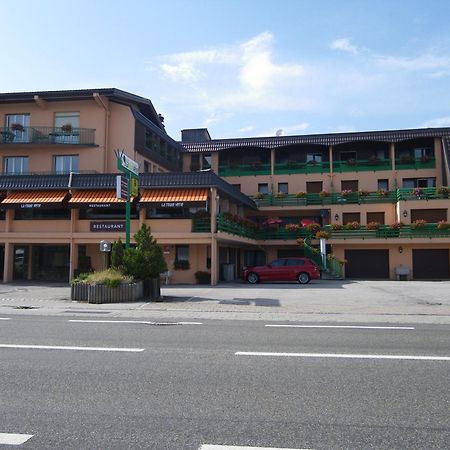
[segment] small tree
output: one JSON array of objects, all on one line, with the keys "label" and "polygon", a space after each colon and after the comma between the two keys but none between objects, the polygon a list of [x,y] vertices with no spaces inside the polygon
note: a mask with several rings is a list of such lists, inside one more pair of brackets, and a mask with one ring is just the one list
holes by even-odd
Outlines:
[{"label": "small tree", "polygon": [[118,240],[113,242],[111,253],[111,267],[115,269],[120,270],[123,268],[124,250],[123,244],[120,238]]},{"label": "small tree", "polygon": [[152,278],[159,278],[159,274],[168,269],[163,254],[162,249],[157,245],[156,241],[151,234],[150,228],[144,223],[139,230],[139,231],[133,235],[136,243],[136,248],[130,248],[125,250],[123,258],[123,262],[125,273],[138,279],[145,280]]}]

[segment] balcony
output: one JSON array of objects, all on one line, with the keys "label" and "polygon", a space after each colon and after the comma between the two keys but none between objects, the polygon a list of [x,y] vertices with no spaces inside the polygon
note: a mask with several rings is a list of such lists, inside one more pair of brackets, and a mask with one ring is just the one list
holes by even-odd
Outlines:
[{"label": "balcony", "polygon": [[424,157],[420,159],[415,159],[411,157],[402,157],[395,160],[395,165],[397,170],[413,170],[424,169],[435,168],[436,166],[435,157]]},{"label": "balcony", "polygon": [[397,189],[397,201],[405,200],[424,200],[445,199],[449,198],[450,187],[440,187],[438,188],[405,188]]},{"label": "balcony", "polygon": [[255,163],[252,164],[226,165],[220,165],[218,175],[223,177],[238,176],[271,175],[271,164]]},{"label": "balcony", "polygon": [[294,194],[288,194],[284,195],[276,194],[268,194],[260,198],[256,196],[252,197],[258,207],[271,206],[300,206],[319,205],[342,204],[354,204],[377,203],[395,203],[397,200],[397,191],[381,192],[369,192],[362,194],[356,192],[345,195],[338,193],[331,193],[326,196],[315,193],[309,193],[304,195]]},{"label": "balcony", "polygon": [[275,163],[274,174],[303,174],[326,173],[330,173],[330,166],[329,162],[299,162],[289,161],[286,163]]},{"label": "balcony", "polygon": [[60,127],[42,127],[34,126],[32,127],[23,127],[23,130],[13,130],[9,128],[0,128],[0,144],[29,144],[52,145],[80,145],[95,146],[95,129],[81,128],[74,128],[69,131],[65,131]]},{"label": "balcony", "polygon": [[388,170],[392,170],[391,159],[384,159],[372,158],[368,160],[360,160],[352,159],[344,161],[338,161],[340,160],[333,161],[333,171],[338,173],[347,172],[379,171]]}]

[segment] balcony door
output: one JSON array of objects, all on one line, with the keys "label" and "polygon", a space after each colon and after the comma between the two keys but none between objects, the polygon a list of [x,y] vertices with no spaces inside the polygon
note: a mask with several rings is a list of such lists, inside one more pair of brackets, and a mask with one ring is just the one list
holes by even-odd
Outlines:
[{"label": "balcony door", "polygon": [[60,113],[55,113],[54,126],[55,126],[54,139],[54,143],[73,144],[79,144],[80,140],[80,112],[62,112]]},{"label": "balcony door", "polygon": [[7,114],[6,117],[6,126],[9,130],[14,136],[12,142],[29,142],[29,134],[30,114]]}]

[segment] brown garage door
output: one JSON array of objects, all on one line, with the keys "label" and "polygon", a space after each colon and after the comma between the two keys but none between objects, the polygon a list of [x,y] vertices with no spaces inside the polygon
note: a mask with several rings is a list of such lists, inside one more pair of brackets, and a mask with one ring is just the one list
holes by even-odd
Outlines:
[{"label": "brown garage door", "polygon": [[384,249],[378,250],[345,250],[345,258],[347,262],[345,266],[345,273],[347,278],[370,279],[389,279],[389,251]]},{"label": "brown garage door", "polygon": [[450,278],[449,261],[449,249],[413,249],[413,279],[446,279]]}]

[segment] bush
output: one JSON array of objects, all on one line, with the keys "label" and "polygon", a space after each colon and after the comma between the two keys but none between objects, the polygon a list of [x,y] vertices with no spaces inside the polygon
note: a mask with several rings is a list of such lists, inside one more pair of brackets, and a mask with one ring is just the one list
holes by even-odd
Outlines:
[{"label": "bush", "polygon": [[297,198],[302,198],[306,197],[306,192],[300,191],[296,193],[295,196]]},{"label": "bush", "polygon": [[427,221],[423,219],[419,219],[411,223],[411,229],[417,229],[424,228],[427,223]]},{"label": "bush", "polygon": [[332,230],[336,231],[341,230],[342,230],[343,227],[342,224],[339,224],[335,223],[337,224],[332,224],[330,225]]},{"label": "bush", "polygon": [[124,250],[123,244],[120,238],[119,237],[118,241],[115,241],[112,246],[111,253],[111,267],[116,269],[121,270],[123,266]]},{"label": "bush", "polygon": [[378,230],[380,227],[380,223],[378,222],[372,221],[374,222],[369,222],[366,227],[369,230]]},{"label": "bush", "polygon": [[196,279],[198,284],[210,284],[211,282],[211,274],[208,272],[202,271],[198,271],[195,273],[195,277]]},{"label": "bush", "polygon": [[320,224],[316,223],[311,223],[306,226],[306,227],[309,231],[314,232],[315,232],[319,231],[321,227]]},{"label": "bush", "polygon": [[348,222],[348,223],[344,225],[344,229],[351,230],[356,230],[360,229],[360,223],[357,221],[351,221],[353,222]]},{"label": "bush", "polygon": [[103,271],[86,274],[80,274],[77,278],[73,280],[73,283],[78,283],[83,282],[89,284],[102,284],[106,285],[110,287],[118,287],[122,283],[129,283],[133,282],[133,278],[129,276],[124,275],[118,270],[111,268]]},{"label": "bush", "polygon": [[440,220],[437,225],[437,229],[444,230],[446,230],[450,228],[450,224],[446,222],[444,220]]},{"label": "bush", "polygon": [[136,247],[126,249],[124,253],[123,262],[125,273],[132,276],[137,279],[145,280],[146,279],[159,277],[159,274],[167,270],[167,265],[164,258],[162,250],[157,244],[150,232],[150,229],[144,222],[138,232],[133,235],[136,242]]},{"label": "bush", "polygon": [[315,236],[317,240],[318,239],[328,239],[330,236],[328,232],[324,231],[318,231]]}]

